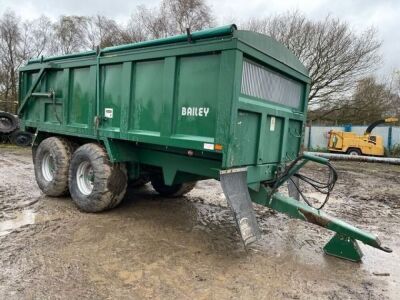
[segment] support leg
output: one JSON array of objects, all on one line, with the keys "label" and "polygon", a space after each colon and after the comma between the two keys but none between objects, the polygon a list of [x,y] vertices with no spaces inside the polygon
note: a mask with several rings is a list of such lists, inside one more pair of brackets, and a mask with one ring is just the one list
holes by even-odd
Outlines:
[{"label": "support leg", "polygon": [[350,237],[338,234],[335,234],[329,242],[325,246],[323,249],[326,254],[329,255],[348,260],[355,262],[360,262],[363,254],[356,240]]},{"label": "support leg", "polygon": [[390,248],[382,246],[380,241],[376,236],[353,226],[339,219],[332,217],[320,210],[315,209],[304,203],[278,193],[274,193],[271,197],[266,187],[261,187],[259,192],[250,190],[250,194],[253,201],[271,208],[279,212],[284,213],[294,218],[309,222],[333,231],[337,233],[327,245],[324,249],[326,253],[332,255],[354,261],[360,261],[362,254],[357,245],[356,240],[363,242],[365,244],[386,252],[393,252]]}]

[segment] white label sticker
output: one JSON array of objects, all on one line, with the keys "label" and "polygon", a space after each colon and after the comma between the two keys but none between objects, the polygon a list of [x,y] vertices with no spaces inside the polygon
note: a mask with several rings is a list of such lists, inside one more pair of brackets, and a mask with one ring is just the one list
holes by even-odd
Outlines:
[{"label": "white label sticker", "polygon": [[206,143],[204,143],[203,148],[207,150],[214,150],[214,144]]},{"label": "white label sticker", "polygon": [[271,117],[270,127],[270,131],[274,131],[275,129],[275,117]]},{"label": "white label sticker", "polygon": [[113,118],[113,109],[111,108],[105,108],[105,113],[104,113],[106,118],[111,118],[109,119]]}]

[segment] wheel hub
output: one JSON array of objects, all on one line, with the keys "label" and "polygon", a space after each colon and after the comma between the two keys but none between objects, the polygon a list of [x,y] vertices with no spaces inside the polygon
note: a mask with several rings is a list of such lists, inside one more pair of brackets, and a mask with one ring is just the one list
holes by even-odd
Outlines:
[{"label": "wheel hub", "polygon": [[82,194],[87,195],[91,194],[93,190],[94,174],[93,168],[89,162],[82,162],[78,167],[76,175],[77,181],[77,185],[79,190]]},{"label": "wheel hub", "polygon": [[54,164],[54,160],[50,153],[46,153],[43,158],[41,166],[43,176],[45,180],[50,182],[51,181],[54,179],[54,172],[55,168]]}]

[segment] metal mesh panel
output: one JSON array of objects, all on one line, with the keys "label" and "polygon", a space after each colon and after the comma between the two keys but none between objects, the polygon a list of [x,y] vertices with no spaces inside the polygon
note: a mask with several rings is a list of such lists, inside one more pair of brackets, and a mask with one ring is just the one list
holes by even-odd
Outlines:
[{"label": "metal mesh panel", "polygon": [[299,108],[300,104],[302,88],[302,85],[290,79],[286,78],[280,74],[248,60],[244,60],[242,78],[241,93],[251,96],[278,103],[295,108]]}]

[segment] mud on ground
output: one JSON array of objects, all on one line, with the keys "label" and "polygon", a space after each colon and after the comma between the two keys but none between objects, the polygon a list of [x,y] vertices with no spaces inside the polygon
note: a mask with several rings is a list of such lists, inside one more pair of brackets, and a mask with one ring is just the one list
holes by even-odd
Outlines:
[{"label": "mud on ground", "polygon": [[[399,299],[400,288],[400,167],[356,162],[333,162],[339,172],[339,180],[331,199],[325,210],[331,214],[378,235],[386,246],[395,250],[391,255],[361,244],[365,256],[362,263],[353,263],[324,255],[322,248],[333,234],[326,230],[273,212],[260,206],[255,208],[263,235],[261,241],[245,250],[238,235],[233,218],[218,183],[214,181],[203,181],[186,197],[174,199],[161,198],[149,186],[129,193],[122,204],[114,210],[98,214],[86,214],[78,211],[69,198],[51,198],[42,195],[35,182],[29,149],[0,146],[0,299],[140,299],[147,298],[170,299],[224,299],[228,298],[259,299]],[[309,165],[306,174],[321,177],[324,171],[316,165]]]}]

